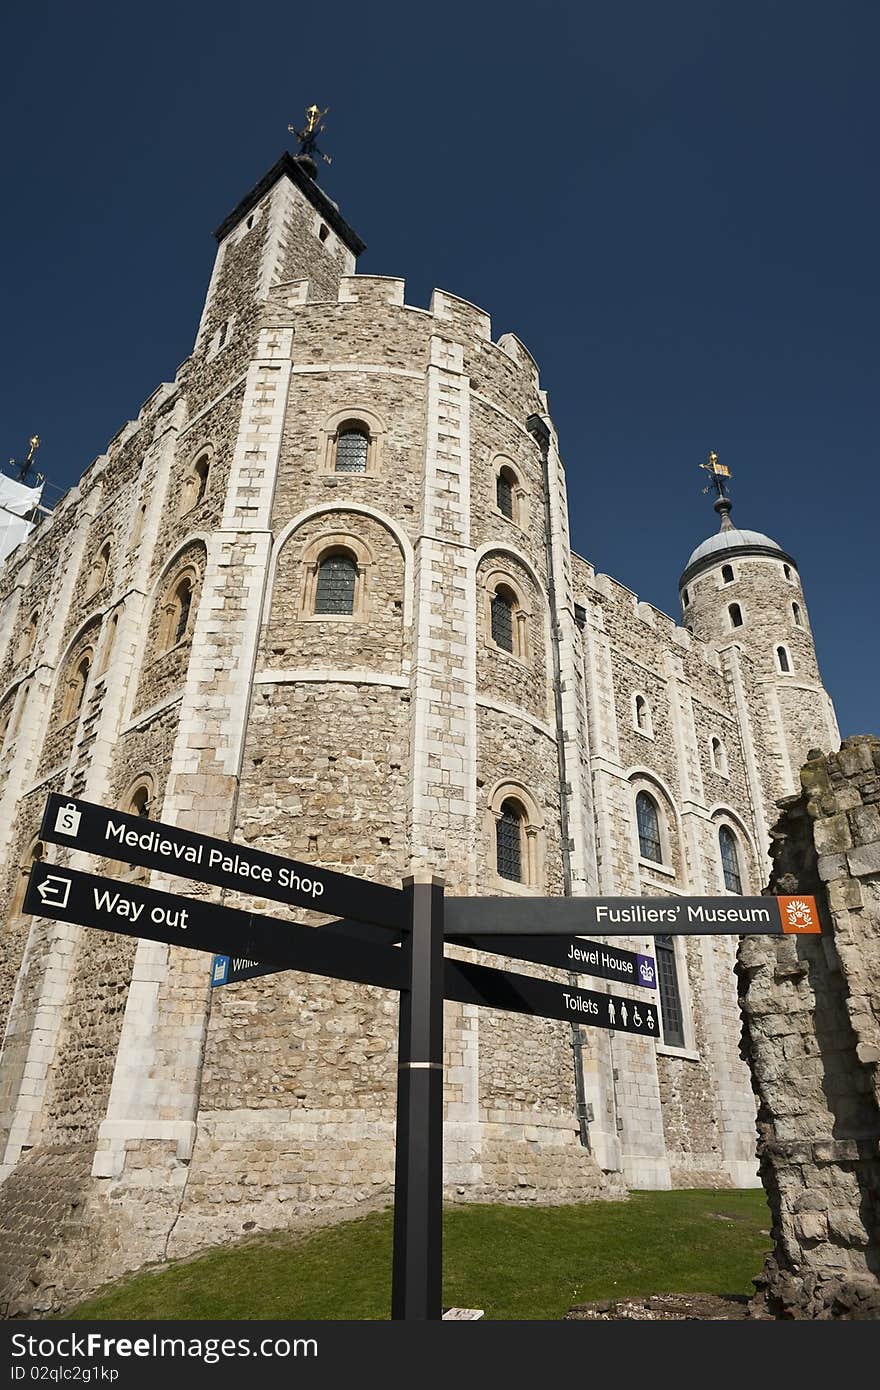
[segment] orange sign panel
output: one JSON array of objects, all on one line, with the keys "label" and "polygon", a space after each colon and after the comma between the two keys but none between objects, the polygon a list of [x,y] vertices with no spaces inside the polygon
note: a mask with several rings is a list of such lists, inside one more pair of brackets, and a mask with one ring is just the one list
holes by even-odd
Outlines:
[{"label": "orange sign panel", "polygon": [[797,896],[778,896],[776,900],[778,904],[782,926],[783,934],[821,934],[821,927],[815,897],[798,894]]}]

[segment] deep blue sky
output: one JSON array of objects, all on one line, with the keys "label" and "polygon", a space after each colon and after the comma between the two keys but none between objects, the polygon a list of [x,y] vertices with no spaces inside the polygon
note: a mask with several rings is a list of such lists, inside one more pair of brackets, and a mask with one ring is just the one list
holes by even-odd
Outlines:
[{"label": "deep blue sky", "polygon": [[567,463],[574,548],[666,612],[677,613],[676,581],[693,546],[717,527],[696,466],[713,447],[734,472],[735,522],[770,533],[799,558],[822,668],[845,734],[877,730],[878,298],[877,72],[880,8],[875,0],[586,0],[582,3],[365,3],[232,5],[222,0],[123,6],[19,5],[6,21],[2,90],[3,286],[0,457],[20,456],[33,429],[43,437],[40,466],[54,484],[67,487],[190,351],[212,262],[212,231],[279,155],[309,102],[331,107],[323,143],[335,162],[320,180],[368,245],[360,270],[406,277],[408,302],[424,306],[436,284],[490,311],[495,335],[514,330],[538,358]]}]

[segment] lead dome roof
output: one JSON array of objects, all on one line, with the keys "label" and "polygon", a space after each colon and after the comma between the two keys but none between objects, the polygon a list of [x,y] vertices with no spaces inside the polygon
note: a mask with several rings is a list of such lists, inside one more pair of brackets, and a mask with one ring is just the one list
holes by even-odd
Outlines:
[{"label": "lead dome roof", "polygon": [[764,549],[772,549],[784,553],[776,541],[764,534],[756,531],[728,526],[705,540],[695,548],[688,560],[686,568],[710,556],[722,551],[734,550],[758,546]]}]

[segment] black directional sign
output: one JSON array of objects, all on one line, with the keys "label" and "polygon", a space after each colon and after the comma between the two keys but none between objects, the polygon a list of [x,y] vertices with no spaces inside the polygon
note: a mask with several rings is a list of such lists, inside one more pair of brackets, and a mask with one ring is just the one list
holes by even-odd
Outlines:
[{"label": "black directional sign", "polygon": [[[651,956],[605,945],[578,937],[548,936],[515,936],[485,935],[478,938],[450,938],[447,933],[447,939],[478,950],[543,964],[575,973],[653,989],[657,987],[656,963]],[[453,900],[446,898],[447,909]]]},{"label": "black directional sign", "polygon": [[49,796],[40,833],[42,839],[113,859],[302,907],[402,928],[404,924],[404,899],[401,890],[265,852],[233,842],[224,841],[53,793]]},{"label": "black directional sign", "polygon": [[445,900],[445,933],[446,937],[511,935],[574,936],[590,931],[603,936],[674,934],[708,935],[790,934],[802,935],[822,932],[815,898],[805,895],[790,897],[731,897],[603,898],[578,897],[556,898],[451,897]]},{"label": "black directional sign", "polygon": [[462,1002],[643,1035],[656,1038],[659,1033],[657,1008],[653,1003],[585,990],[544,980],[446,958],[444,965],[444,995]]},{"label": "black directional sign", "polygon": [[[260,975],[281,969],[292,969],[400,990],[403,979],[402,953],[394,947],[370,944],[359,936],[356,923],[339,922],[335,932],[171,894],[37,861],[32,868],[24,903],[25,912],[111,932],[213,953],[219,948],[243,969]],[[654,1006],[449,959],[444,962],[444,997],[501,1009],[655,1036],[658,1028]]]},{"label": "black directional sign", "polygon": [[293,969],[400,990],[403,976],[400,952],[280,919],[181,897],[141,886],[38,862],[32,868],[24,905],[26,912],[129,936],[147,939],[213,953],[219,952],[268,963],[279,969]]},{"label": "black directional sign", "polygon": [[[481,951],[547,965],[580,975],[586,975],[650,989],[657,988],[656,964],[652,957],[580,938],[548,937],[494,937],[456,938],[453,944],[471,947]],[[212,967],[211,984],[215,987],[231,984],[273,972],[277,967],[238,956],[224,956],[217,956]],[[358,923],[339,921],[319,928],[325,932],[335,929],[349,935],[357,934]],[[374,941],[376,928],[368,928]],[[388,933],[392,940],[397,933]]]}]

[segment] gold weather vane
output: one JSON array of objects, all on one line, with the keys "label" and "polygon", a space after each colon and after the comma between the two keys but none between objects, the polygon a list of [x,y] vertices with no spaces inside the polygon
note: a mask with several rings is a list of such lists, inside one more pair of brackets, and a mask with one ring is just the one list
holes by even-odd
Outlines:
[{"label": "gold weather vane", "polygon": [[711,492],[713,485],[719,498],[726,498],[724,480],[731,477],[730,469],[725,465],[720,463],[716,452],[710,451],[707,461],[698,465],[702,469],[710,474],[711,483],[703,489],[704,493]]},{"label": "gold weather vane", "polygon": [[[24,461],[20,463],[12,457],[9,461],[10,466],[18,468],[18,481],[24,482],[30,471],[36,451],[39,447],[41,442],[39,436],[35,434],[29,438],[29,447],[27,455]],[[41,475],[37,475],[39,481],[43,481]]]},{"label": "gold weather vane", "polygon": [[317,136],[325,130],[325,126],[319,123],[328,112],[329,107],[321,111],[317,105],[313,104],[306,109],[307,124],[303,130],[297,130],[294,125],[288,125],[288,131],[296,136],[300,143],[298,155],[310,158],[318,153],[328,165],[332,163],[332,158],[321,151],[316,144]]}]

